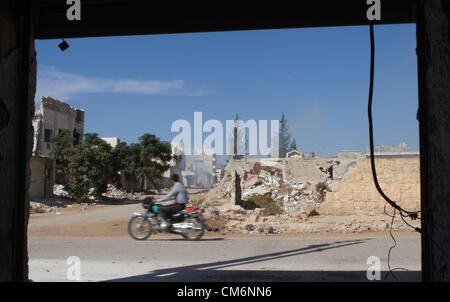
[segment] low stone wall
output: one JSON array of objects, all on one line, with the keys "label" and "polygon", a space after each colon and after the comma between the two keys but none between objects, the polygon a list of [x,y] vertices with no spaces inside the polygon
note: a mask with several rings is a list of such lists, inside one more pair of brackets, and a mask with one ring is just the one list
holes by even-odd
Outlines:
[{"label": "low stone wall", "polygon": [[[373,180],[370,162],[370,158],[365,158],[358,161],[356,165],[352,166],[342,181],[332,183],[331,192],[327,192],[325,202],[322,203],[320,209],[323,214],[338,215],[346,215],[375,212],[376,213],[383,213],[384,206],[386,202],[377,191]],[[377,158],[375,163],[376,167],[378,180],[382,189],[389,198],[394,201],[407,210],[420,210],[420,165],[419,156],[410,156],[408,157],[395,157]],[[386,208],[392,213],[391,207]]]}]

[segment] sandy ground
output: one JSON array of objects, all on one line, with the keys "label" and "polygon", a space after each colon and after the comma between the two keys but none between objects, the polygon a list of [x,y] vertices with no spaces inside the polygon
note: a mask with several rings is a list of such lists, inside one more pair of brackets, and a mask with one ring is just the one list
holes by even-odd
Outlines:
[{"label": "sandy ground", "polygon": [[[80,207],[68,208],[60,208],[55,212],[39,214],[32,214],[29,221],[28,234],[31,237],[129,237],[127,230],[127,225],[130,218],[134,212],[144,212],[141,202],[137,201],[133,204],[105,205],[98,205],[84,208]],[[221,235],[237,237],[248,236],[253,237],[258,236],[308,237],[324,237],[341,236],[343,233],[288,233],[257,235],[247,235],[240,233],[224,233],[220,232],[205,232],[205,237]],[[312,223],[339,221],[347,218],[346,217],[318,216],[310,219]],[[389,232],[364,232],[372,236],[385,237],[389,236]],[[397,234],[414,234],[414,232],[394,232]],[[358,234],[349,233],[345,236],[357,236]],[[178,235],[171,235],[176,237]]]}]

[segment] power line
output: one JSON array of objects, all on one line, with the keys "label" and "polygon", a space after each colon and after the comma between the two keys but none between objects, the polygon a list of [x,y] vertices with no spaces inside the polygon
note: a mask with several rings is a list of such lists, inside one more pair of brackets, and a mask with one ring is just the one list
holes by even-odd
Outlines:
[{"label": "power line", "polygon": [[[379,194],[395,209],[399,211],[403,221],[404,214],[412,219],[412,220],[419,219],[419,215],[420,211],[407,211],[400,207],[397,203],[393,201],[384,193],[379,184],[376,171],[374,151],[373,132],[372,105],[373,94],[374,72],[374,65],[375,49],[373,24],[370,24],[370,43],[371,47],[370,62],[370,81],[368,103],[369,134],[370,146],[370,156],[372,173],[374,181],[375,186]],[[421,229],[417,227],[407,224],[408,225],[421,234]]]}]

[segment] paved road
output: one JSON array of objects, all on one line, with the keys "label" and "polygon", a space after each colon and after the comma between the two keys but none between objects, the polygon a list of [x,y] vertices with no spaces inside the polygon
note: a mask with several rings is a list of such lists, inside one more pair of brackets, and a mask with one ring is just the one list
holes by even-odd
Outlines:
[{"label": "paved road", "polygon": [[[371,265],[367,264],[368,257],[375,256],[380,257],[383,281],[387,270],[387,256],[389,248],[394,243],[388,235],[380,236],[366,234],[347,236],[326,236],[306,238],[282,237],[267,236],[263,237],[209,238],[196,242],[185,241],[175,235],[149,239],[145,241],[136,241],[130,238],[94,238],[33,237],[29,239],[30,277],[33,281],[67,281],[66,273],[70,265],[66,264],[68,256],[77,256],[81,261],[81,281],[273,281],[367,281],[366,272]],[[396,277],[403,281],[420,281],[420,237],[416,235],[398,235],[396,248],[391,253],[391,268],[402,267],[410,271],[396,271]],[[394,280],[390,274],[388,281]]]}]

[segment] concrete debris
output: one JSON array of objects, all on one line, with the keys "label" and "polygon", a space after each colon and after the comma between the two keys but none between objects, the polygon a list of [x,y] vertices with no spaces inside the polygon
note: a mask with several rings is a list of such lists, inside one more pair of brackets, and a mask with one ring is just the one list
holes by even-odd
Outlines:
[{"label": "concrete debris", "polygon": [[62,197],[67,197],[68,199],[69,195],[68,192],[65,190],[63,185],[57,184],[58,185],[54,185],[53,189],[53,193],[55,196]]},{"label": "concrete debris", "polygon": [[[344,210],[347,206],[346,202],[334,203],[335,208],[328,205],[332,197],[339,200],[331,188],[338,188],[343,179],[352,172],[361,160],[360,152],[353,154],[343,154],[338,158],[305,158],[293,157],[285,159],[259,158],[230,159],[224,171],[224,178],[205,194],[205,201],[222,205],[210,219],[220,221],[221,225],[220,231],[224,233],[267,234],[284,233],[302,233],[331,232],[344,233],[374,231],[387,232],[391,227],[385,216],[371,208],[367,205],[366,211],[354,211],[350,214],[335,215],[342,206]],[[262,208],[252,208],[247,205],[253,195],[262,195],[268,197],[284,209],[281,214],[268,215]],[[408,227],[397,221],[392,227],[393,231],[408,230]],[[236,191],[240,191],[242,200],[237,204]]]},{"label": "concrete debris", "polygon": [[[248,200],[250,196],[257,195],[269,195],[274,201],[281,202],[285,211],[292,212],[299,212],[307,205],[311,205],[315,208],[319,208],[325,197],[327,191],[329,191],[330,184],[326,182],[315,182],[311,181],[301,182],[285,181],[278,176],[264,173],[257,175],[247,173],[247,178],[241,181],[242,193],[241,197],[244,201]],[[224,178],[206,194],[208,201],[229,199],[232,195],[234,183],[233,182],[234,178],[230,176]]]},{"label": "concrete debris", "polygon": [[244,189],[249,188],[251,188],[257,185],[258,185],[262,184],[262,180],[256,175],[250,175],[243,183],[243,185]]},{"label": "concrete debris", "polygon": [[[117,189],[114,185],[108,184],[107,186],[107,190],[103,195],[103,196],[114,199],[139,200],[145,194],[140,192],[138,193],[127,193],[127,192],[123,190]],[[63,185],[59,184],[58,185],[54,185],[53,190],[53,194],[58,197],[70,198],[68,197],[70,197],[67,191],[65,190]],[[90,196],[89,200],[94,200],[94,198]],[[90,192],[91,195],[93,191],[91,187]]]},{"label": "concrete debris", "polygon": [[103,194],[103,196],[114,199],[133,200],[137,200],[142,199],[143,194],[145,193],[140,192],[134,193],[129,193],[123,190],[117,189],[114,185],[108,184],[106,193]]},{"label": "concrete debris", "polygon": [[[332,167],[341,165],[342,159],[336,161],[319,158],[306,159],[295,157],[284,159],[274,159],[270,158],[264,159],[230,159],[224,171],[224,177],[205,195],[208,202],[220,200],[229,200],[233,204],[239,204],[244,205],[251,195],[266,195],[277,202],[281,202],[285,211],[290,212],[301,212],[306,205],[311,205],[316,209],[320,208],[320,204],[325,200],[326,192],[330,192],[331,185],[333,181],[333,171],[340,170]],[[239,194],[243,201],[238,200]]]},{"label": "concrete debris", "polygon": [[[327,216],[309,216],[305,213],[287,213],[279,215],[265,216],[258,215],[262,209],[256,209],[243,214],[236,214],[232,211],[212,216],[207,219],[207,224],[217,226],[222,234],[232,233],[236,233],[260,235],[265,235],[281,233],[358,233],[374,231],[379,232],[389,232],[390,228],[389,218],[385,215],[365,216],[337,216],[333,217]],[[396,231],[406,231],[411,229],[400,221],[394,223],[392,229]],[[419,226],[420,222],[412,222],[415,226]]]},{"label": "concrete debris", "polygon": [[302,213],[303,212],[305,213],[307,217],[314,216],[320,215],[319,214],[316,209],[315,207],[310,204],[308,204],[302,209]]}]

